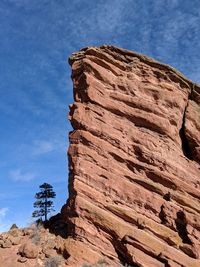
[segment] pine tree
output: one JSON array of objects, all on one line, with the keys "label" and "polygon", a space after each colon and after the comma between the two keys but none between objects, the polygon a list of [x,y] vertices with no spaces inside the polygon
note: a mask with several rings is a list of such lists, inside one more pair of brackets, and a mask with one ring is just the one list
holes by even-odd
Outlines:
[{"label": "pine tree", "polygon": [[40,190],[40,192],[36,193],[35,197],[36,199],[36,201],[34,203],[34,208],[36,208],[39,210],[35,210],[32,214],[32,217],[37,218],[35,217],[40,217],[41,221],[43,216],[44,216],[46,222],[47,220],[47,215],[50,211],[54,211],[53,206],[53,201],[48,199],[54,198],[56,197],[56,193],[53,191],[53,187],[49,184],[47,183],[43,183],[43,184],[39,186]]}]

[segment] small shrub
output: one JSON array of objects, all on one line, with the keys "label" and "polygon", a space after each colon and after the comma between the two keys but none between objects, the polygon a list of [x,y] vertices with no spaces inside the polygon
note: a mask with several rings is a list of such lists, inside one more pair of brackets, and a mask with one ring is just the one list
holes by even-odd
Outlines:
[{"label": "small shrub", "polygon": [[100,259],[96,264],[92,265],[92,264],[85,263],[81,266],[84,267],[104,267],[109,266],[105,259]]},{"label": "small shrub", "polygon": [[62,262],[62,260],[61,256],[53,256],[49,258],[45,261],[44,266],[47,267],[59,267]]},{"label": "small shrub", "polygon": [[[110,266],[106,260],[104,259],[100,259],[96,264],[93,264],[85,263],[81,266],[83,267],[103,267]],[[126,262],[125,265],[120,265],[122,264],[116,265],[114,266],[117,267],[123,267],[121,266],[128,267],[133,267],[137,265],[128,265]]]},{"label": "small shrub", "polygon": [[103,258],[101,259],[97,262],[97,265],[98,267],[103,266],[108,266],[108,265],[107,261]]},{"label": "small shrub", "polygon": [[36,244],[36,245],[40,243],[41,238],[40,229],[38,227],[34,227],[33,230],[32,234],[30,236],[31,239],[34,244]]}]

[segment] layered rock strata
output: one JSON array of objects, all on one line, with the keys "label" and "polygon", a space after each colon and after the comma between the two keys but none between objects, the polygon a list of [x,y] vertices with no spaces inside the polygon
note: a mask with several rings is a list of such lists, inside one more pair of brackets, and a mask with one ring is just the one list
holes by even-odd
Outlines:
[{"label": "layered rock strata", "polygon": [[68,266],[80,266],[85,262],[94,263],[103,258],[111,266],[126,265],[148,267],[200,267],[200,121],[200,87],[187,79],[173,68],[155,61],[145,56],[111,46],[85,48],[71,56],[69,60],[72,67],[72,77],[74,88],[74,103],[70,107],[69,118],[74,130],[70,133],[69,162],[69,200],[62,210],[62,215],[68,222],[68,237],[65,244],[65,251],[68,258]]}]

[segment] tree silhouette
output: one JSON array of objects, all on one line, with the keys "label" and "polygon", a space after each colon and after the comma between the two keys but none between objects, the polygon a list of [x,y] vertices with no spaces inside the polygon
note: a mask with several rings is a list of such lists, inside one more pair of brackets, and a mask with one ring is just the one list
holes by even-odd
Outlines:
[{"label": "tree silhouette", "polygon": [[50,211],[54,211],[53,206],[53,201],[48,199],[54,198],[56,197],[56,193],[53,191],[53,187],[49,184],[47,183],[43,183],[43,184],[39,186],[40,190],[40,192],[36,193],[35,196],[36,200],[33,205],[35,206],[33,207],[38,209],[32,213],[32,217],[37,218],[35,217],[40,217],[42,221],[42,219],[43,215],[45,219],[46,222],[47,220],[47,215]]}]

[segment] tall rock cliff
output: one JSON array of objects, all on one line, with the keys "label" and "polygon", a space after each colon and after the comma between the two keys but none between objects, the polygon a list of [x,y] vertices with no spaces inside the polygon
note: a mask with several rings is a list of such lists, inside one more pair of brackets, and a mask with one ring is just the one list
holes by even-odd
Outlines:
[{"label": "tall rock cliff", "polygon": [[69,60],[72,67],[72,77],[74,88],[74,103],[70,107],[69,118],[74,130],[70,133],[69,162],[69,200],[62,210],[62,215],[68,222],[68,237],[65,244],[65,251],[70,266],[80,266],[84,262],[94,263],[101,259],[106,260],[110,266],[126,265],[148,267],[200,267],[200,111],[200,87],[187,79],[173,68],[155,61],[145,56],[111,46],[85,48],[71,56]]}]

